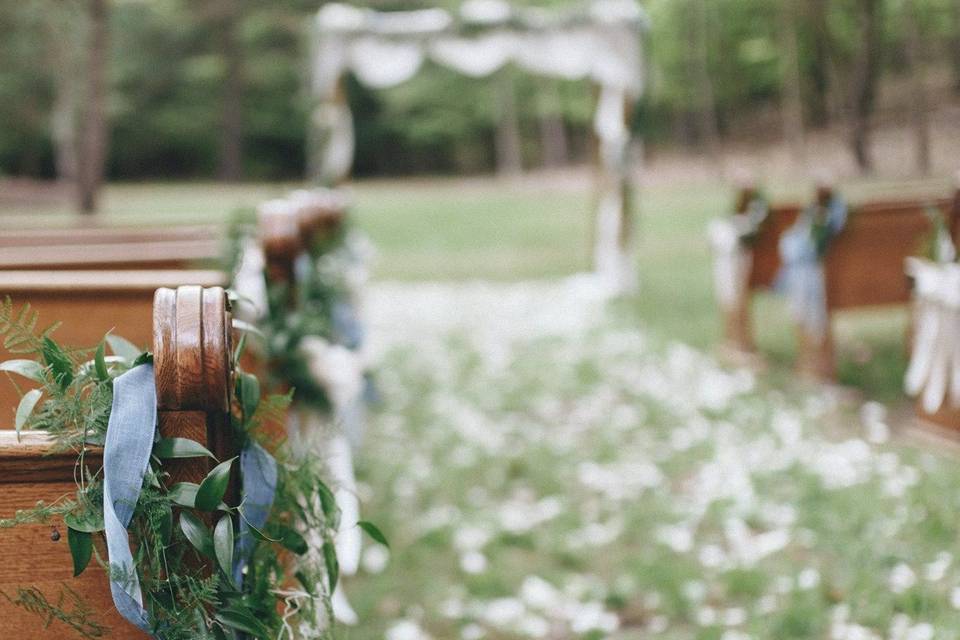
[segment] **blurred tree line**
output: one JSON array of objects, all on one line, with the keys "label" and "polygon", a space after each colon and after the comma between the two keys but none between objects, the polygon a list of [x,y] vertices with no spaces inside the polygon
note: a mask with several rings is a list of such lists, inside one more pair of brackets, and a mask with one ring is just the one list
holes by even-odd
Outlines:
[{"label": "blurred tree line", "polygon": [[[305,21],[321,4],[315,0],[204,0],[0,0],[0,174],[66,178],[78,183],[81,208],[92,209],[101,170],[115,179],[217,177],[225,180],[291,178],[303,175],[309,98],[305,93]],[[638,109],[635,126],[649,143],[691,145],[715,155],[726,137],[782,137],[802,155],[805,130],[843,124],[853,156],[866,172],[871,168],[870,132],[876,116],[880,82],[886,79],[905,81],[920,172],[929,167],[930,74],[953,73],[955,91],[960,92],[960,0],[645,0],[650,17],[648,94]],[[489,79],[475,80],[432,66],[408,83],[389,91],[371,92],[351,82],[349,91],[357,128],[357,174],[506,170],[582,160],[591,155],[590,126],[595,94],[586,83],[544,80],[508,69]],[[373,0],[365,4],[384,10],[456,5],[455,0],[437,2]]]}]

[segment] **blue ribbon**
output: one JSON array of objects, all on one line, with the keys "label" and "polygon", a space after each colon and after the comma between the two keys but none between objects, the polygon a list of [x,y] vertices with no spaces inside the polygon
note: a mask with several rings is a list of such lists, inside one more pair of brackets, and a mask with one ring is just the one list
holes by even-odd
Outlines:
[{"label": "blue ribbon", "polygon": [[143,606],[142,594],[130,547],[127,529],[139,498],[155,438],[157,409],[154,373],[152,364],[143,364],[117,377],[113,382],[113,397],[104,450],[104,499],[103,508],[108,560],[111,571],[110,589],[115,606],[121,615],[133,625],[146,632],[150,631],[147,613]]},{"label": "blue ribbon", "polygon": [[[104,449],[104,520],[109,564],[111,568],[111,593],[117,611],[133,625],[150,634],[150,626],[129,542],[128,527],[140,495],[155,439],[157,408],[153,366],[145,363],[117,377],[113,382],[114,393]],[[250,529],[251,525],[260,529],[266,524],[274,499],[277,483],[277,469],[275,459],[251,439],[240,454],[243,502],[238,538],[235,546],[234,577],[238,586],[242,585],[244,571],[255,546],[255,539]]]},{"label": "blue ribbon", "polygon": [[338,299],[333,302],[331,313],[331,320],[336,338],[336,342],[352,350],[359,349],[363,344],[365,332],[356,307],[350,301],[343,299]]},{"label": "blue ribbon", "polygon": [[[820,252],[822,248],[817,246],[817,241],[812,232],[818,205],[811,205],[802,214],[794,225],[784,232],[779,241],[779,249],[782,265],[775,282],[775,289],[784,293],[788,296],[793,314],[803,326],[816,335],[822,335],[825,330],[827,321],[826,292]],[[841,232],[846,223],[848,209],[845,202],[839,197],[833,197],[827,205],[824,223],[827,231],[827,242]]]},{"label": "blue ribbon", "polygon": [[242,482],[243,500],[241,508],[242,514],[239,524],[239,535],[235,545],[233,573],[235,582],[238,587],[242,586],[245,569],[249,563],[255,544],[255,539],[250,526],[262,529],[266,523],[274,500],[277,483],[277,471],[276,462],[272,456],[254,441],[250,440],[241,453],[240,459]]}]

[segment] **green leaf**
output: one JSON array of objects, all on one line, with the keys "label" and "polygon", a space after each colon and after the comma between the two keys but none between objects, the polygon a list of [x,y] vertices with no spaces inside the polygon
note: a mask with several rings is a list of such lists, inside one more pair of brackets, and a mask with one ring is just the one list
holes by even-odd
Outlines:
[{"label": "green leaf", "polygon": [[142,364],[152,364],[154,360],[153,354],[149,352],[143,352],[135,358],[131,366],[132,367],[136,367]]},{"label": "green leaf", "polygon": [[225,514],[220,519],[215,527],[214,536],[214,548],[217,561],[221,569],[232,585],[234,581],[233,576],[234,532],[233,520],[231,514]]},{"label": "green leaf", "polygon": [[185,438],[173,437],[175,438],[164,438],[158,441],[154,446],[153,451],[153,455],[161,459],[185,458],[208,457],[215,460],[216,458],[211,452],[198,442]]},{"label": "green leaf", "polygon": [[262,338],[265,337],[262,331],[251,323],[234,318],[232,321],[233,328],[239,331],[256,335]]},{"label": "green leaf", "polygon": [[240,372],[237,378],[237,394],[240,400],[244,421],[249,421],[255,412],[260,400],[260,388],[259,381],[254,375],[244,372]]},{"label": "green leaf", "polygon": [[64,520],[66,524],[70,529],[85,533],[94,533],[104,530],[104,521],[102,511],[88,508],[82,511],[69,513],[64,516]]},{"label": "green leaf", "polygon": [[211,559],[215,557],[215,552],[213,540],[210,531],[202,521],[195,515],[187,511],[183,511],[180,515],[180,527],[182,532],[193,547],[203,555]]},{"label": "green leaf", "polygon": [[85,569],[91,560],[93,547],[91,533],[80,531],[68,527],[67,539],[73,562],[73,577],[79,576]]},{"label": "green leaf", "polygon": [[14,373],[39,383],[44,383],[43,368],[41,364],[33,360],[23,359],[15,359],[2,362],[0,362],[0,371],[4,371]]},{"label": "green leaf", "polygon": [[67,388],[73,380],[73,364],[63,351],[61,347],[49,337],[44,337],[42,340],[41,352],[45,361],[51,372],[55,381],[62,390]]},{"label": "green leaf", "polygon": [[173,485],[168,492],[168,496],[172,502],[180,506],[190,508],[195,508],[196,497],[199,485],[195,483],[186,482],[182,482]]},{"label": "green leaf", "polygon": [[232,465],[236,457],[215,466],[201,483],[196,494],[195,507],[203,511],[212,511],[218,508],[225,494],[229,482]]},{"label": "green leaf", "polygon": [[262,541],[276,543],[282,541],[279,539],[275,539],[270,537],[259,528],[250,523],[243,511],[243,506],[241,505],[237,510],[240,517],[244,522],[246,524],[249,531],[254,537]]},{"label": "green leaf", "polygon": [[271,637],[271,633],[261,621],[249,611],[239,609],[235,606],[228,609],[224,609],[220,611],[215,615],[215,619],[226,627],[247,633],[257,638],[264,638]]},{"label": "green leaf", "polygon": [[134,345],[126,339],[116,335],[108,334],[105,339],[114,354],[121,357],[128,362],[132,363],[141,355],[142,350]]},{"label": "green leaf", "polygon": [[298,555],[304,555],[308,550],[308,545],[305,539],[296,531],[289,527],[284,526],[279,529],[281,545],[287,549]]},{"label": "green leaf", "polygon": [[97,348],[94,361],[97,378],[102,382],[106,382],[110,380],[109,370],[108,370],[105,357],[105,341],[101,341]]},{"label": "green leaf", "polygon": [[37,403],[42,395],[41,389],[33,389],[24,394],[20,401],[16,410],[15,419],[15,429],[18,435],[32,413]]},{"label": "green leaf", "polygon": [[333,594],[339,579],[339,565],[334,545],[330,541],[326,541],[323,546],[323,554],[327,572],[329,589],[330,593]]},{"label": "green leaf", "polygon": [[333,493],[325,483],[319,482],[317,486],[317,490],[319,495],[322,510],[331,529],[339,529],[340,517],[340,510]]},{"label": "green leaf", "polygon": [[390,546],[388,540],[376,525],[368,521],[360,521],[356,524],[372,538],[372,539],[385,547],[389,548]]},{"label": "green leaf", "polygon": [[301,571],[297,571],[294,575],[300,583],[304,589],[311,597],[315,597],[315,585],[308,578],[305,573]]}]

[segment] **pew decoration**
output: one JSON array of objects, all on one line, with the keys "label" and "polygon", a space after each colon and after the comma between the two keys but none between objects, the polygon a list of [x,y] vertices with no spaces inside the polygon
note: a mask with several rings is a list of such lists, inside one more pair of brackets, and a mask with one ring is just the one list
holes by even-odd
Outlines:
[{"label": "pew decoration", "polygon": [[[37,317],[27,306],[15,313],[9,301],[0,306],[0,338],[22,358],[0,363],[0,369],[30,385],[16,412],[16,431],[40,430],[50,435],[58,450],[76,452],[76,492],[53,503],[40,503],[0,522],[0,529],[64,519],[75,577],[83,573],[94,559],[107,571],[115,607],[129,622],[154,638],[165,640],[252,638],[332,638],[332,595],[340,573],[333,540],[342,518],[333,494],[323,482],[324,466],[315,458],[298,456],[284,446],[269,454],[261,444],[265,424],[284,421],[288,397],[277,396],[261,399],[257,378],[238,369],[239,348],[233,355],[234,385],[206,381],[204,394],[225,394],[220,403],[229,402],[228,449],[240,455],[221,460],[200,442],[184,437],[162,437],[158,427],[158,406],[172,390],[159,388],[161,377],[154,374],[154,356],[110,334],[94,349],[65,349],[51,338],[51,330],[36,331]],[[56,618],[84,637],[103,637],[107,630],[91,620],[89,606],[60,610],[53,600],[38,608],[38,626]],[[213,467],[200,483],[175,482],[182,465],[202,463]],[[26,586],[14,594],[2,594],[15,605],[29,608],[33,591]],[[104,446],[102,467],[90,462],[92,447]],[[78,595],[64,583],[60,602],[73,602]],[[378,541],[383,536],[371,525],[361,523]],[[296,572],[288,571],[287,558],[296,557]]]},{"label": "pew decoration", "polygon": [[[362,439],[366,403],[373,397],[372,382],[364,358],[365,332],[362,317],[362,302],[372,250],[369,241],[345,222],[346,201],[341,192],[320,189],[296,191],[286,198],[267,202],[258,207],[261,256],[240,258],[236,281],[239,294],[264,300],[263,312],[251,319],[264,335],[261,347],[271,383],[278,389],[293,389],[293,404],[285,433],[294,450],[323,461],[344,517],[336,542],[342,576],[354,575],[359,568],[362,542],[360,529],[351,525],[361,517],[353,464],[353,453]],[[343,623],[354,623],[357,617],[340,589],[334,593],[334,614]]]},{"label": "pew decoration", "polygon": [[904,388],[908,395],[919,398],[920,407],[925,414],[934,415],[946,407],[953,409],[960,407],[960,264],[956,263],[957,251],[943,213],[939,209],[929,208],[926,213],[931,220],[932,230],[925,244],[922,257],[908,257],[905,266],[907,274],[913,282],[913,330],[910,360],[904,382]]},{"label": "pew decoration", "polygon": [[779,248],[782,266],[777,278],[776,288],[786,294],[791,312],[803,332],[815,341],[824,341],[828,332],[828,314],[823,259],[831,242],[845,227],[848,215],[848,208],[845,200],[831,190],[821,187],[816,201],[804,209],[793,226],[783,233],[779,241]]},{"label": "pew decoration", "polygon": [[745,297],[747,288],[752,259],[750,247],[758,235],[769,214],[769,205],[767,199],[760,191],[751,188],[743,191],[732,216],[711,220],[708,229],[708,238],[713,257],[714,288],[718,303],[725,312],[730,312]]}]

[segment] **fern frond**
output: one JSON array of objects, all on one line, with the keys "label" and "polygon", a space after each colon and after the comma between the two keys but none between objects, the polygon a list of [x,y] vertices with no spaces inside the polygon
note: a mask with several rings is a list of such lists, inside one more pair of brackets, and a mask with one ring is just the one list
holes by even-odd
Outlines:
[{"label": "fern frond", "polygon": [[56,328],[56,324],[49,327],[39,335],[35,332],[39,317],[39,312],[26,302],[18,311],[14,306],[10,297],[6,296],[0,307],[0,334],[3,338],[3,346],[8,352],[18,354],[38,352],[42,344],[42,338]]}]

